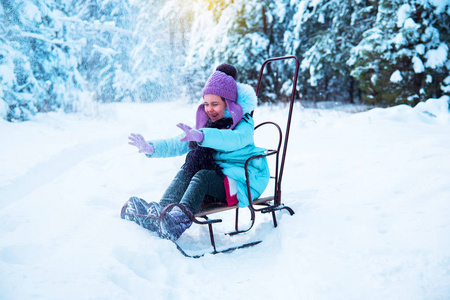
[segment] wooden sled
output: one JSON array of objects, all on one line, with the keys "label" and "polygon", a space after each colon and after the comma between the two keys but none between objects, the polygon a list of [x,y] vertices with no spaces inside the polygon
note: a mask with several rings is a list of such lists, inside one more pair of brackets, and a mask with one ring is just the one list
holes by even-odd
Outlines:
[{"label": "wooden sled", "polygon": [[[267,64],[275,61],[286,60],[294,60],[296,64],[290,101],[284,140],[282,131],[279,125],[274,122],[264,122],[254,127],[255,131],[262,126],[274,126],[278,132],[278,140],[276,144],[276,149],[269,149],[267,154],[250,157],[245,164],[245,171],[247,182],[247,188],[249,200],[250,221],[250,225],[246,228],[240,230],[239,223],[239,213],[240,209],[237,205],[231,206],[210,205],[201,207],[200,211],[194,215],[183,206],[175,203],[165,207],[161,213],[161,220],[163,220],[165,214],[175,206],[177,206],[187,214],[195,224],[203,225],[207,225],[209,229],[210,241],[213,248],[212,254],[229,252],[238,249],[253,246],[260,243],[261,241],[256,241],[218,251],[216,245],[213,229],[213,224],[222,222],[222,219],[214,219],[209,217],[217,213],[231,210],[235,210],[235,227],[233,231],[226,234],[231,236],[247,232],[252,229],[255,222],[256,213],[271,213],[273,221],[274,227],[277,227],[278,223],[276,215],[276,211],[287,210],[292,216],[294,212],[291,208],[283,204],[281,200],[281,186],[286,157],[292,115],[299,67],[299,60],[294,56],[286,56],[284,57],[271,58],[265,61],[261,67],[255,92],[258,95],[264,70]],[[274,191],[272,196],[259,198],[252,201],[250,186],[247,167],[251,160],[275,155],[273,172],[276,174],[271,174]],[[189,255],[179,244],[175,242],[178,249],[184,256],[197,258],[205,255]]]}]

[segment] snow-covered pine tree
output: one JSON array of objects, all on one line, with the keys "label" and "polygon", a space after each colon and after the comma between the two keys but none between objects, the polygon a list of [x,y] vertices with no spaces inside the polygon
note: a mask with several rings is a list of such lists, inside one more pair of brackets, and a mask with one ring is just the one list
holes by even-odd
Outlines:
[{"label": "snow-covered pine tree", "polygon": [[295,12],[285,36],[285,49],[292,49],[301,60],[300,82],[299,86],[303,99],[317,101],[341,101],[358,102],[358,96],[347,62],[352,48],[361,38],[362,32],[375,21],[376,11],[371,1],[358,0],[326,1],[303,0],[294,4]]},{"label": "snow-covered pine tree", "polygon": [[[285,34],[288,28],[288,20],[292,19],[294,12],[291,5],[291,1],[280,0],[270,1],[265,3],[261,11],[261,19],[258,24],[262,23],[262,35],[268,40],[267,51],[261,51],[261,55],[266,55],[263,60],[270,58],[291,55],[296,53],[285,51],[284,44]],[[288,101],[292,91],[293,80],[292,81],[295,68],[295,64],[292,59],[287,61],[278,61],[268,64],[266,68],[266,73],[263,78],[259,98],[265,102],[284,102]],[[254,65],[254,70],[258,73],[261,64]]]},{"label": "snow-covered pine tree", "polygon": [[[288,24],[288,29],[285,34],[284,43],[284,47],[287,51],[292,52],[301,60],[301,69],[299,75],[299,90],[303,99],[315,101],[319,101],[323,98],[317,87],[317,75],[316,66],[320,63],[317,59],[313,59],[315,54],[319,54],[313,46],[315,44],[313,39],[326,29],[323,19],[318,13],[321,1],[303,0],[292,3],[292,9],[294,13]],[[304,58],[309,56],[309,61]]]},{"label": "snow-covered pine tree", "polygon": [[193,99],[200,99],[202,89],[208,77],[217,65],[221,63],[234,63],[225,59],[220,59],[216,62],[215,51],[216,47],[220,47],[222,43],[226,43],[227,39],[225,23],[233,21],[228,15],[234,10],[228,10],[224,17],[223,12],[231,5],[232,1],[222,0],[213,1],[203,0],[192,1],[192,21],[186,53],[185,72],[185,77],[190,79],[186,81],[186,91]]},{"label": "snow-covered pine tree", "polygon": [[81,89],[80,84],[82,80],[76,69],[76,61],[70,52],[71,44],[67,38],[65,25],[61,20],[65,15],[63,11],[59,10],[59,3],[51,0],[45,2],[28,0],[1,1],[0,10],[1,27],[0,46],[0,113],[3,118],[9,121],[20,121],[27,120],[33,114],[39,111],[51,111],[62,107],[67,111],[73,110],[77,99],[77,94]]},{"label": "snow-covered pine tree", "polygon": [[168,0],[160,1],[153,0],[149,1],[141,1],[136,5],[140,8],[136,23],[136,27],[133,34],[138,43],[131,53],[133,61],[133,75],[135,79],[133,86],[133,91],[141,101],[160,101],[171,100],[177,97],[184,92],[183,85],[185,81],[184,72],[184,68],[191,18],[192,18],[191,7],[186,1],[176,0]]},{"label": "snow-covered pine tree", "polygon": [[349,64],[353,69],[352,74],[358,81],[360,89],[363,93],[363,98],[366,102],[378,105],[392,105],[403,103],[413,105],[430,97],[437,97],[442,95],[442,86],[448,73],[449,65],[449,47],[448,34],[441,37],[442,28],[448,27],[448,15],[449,5],[442,2],[437,6],[433,5],[434,1],[418,0],[379,0],[377,20],[373,27],[367,30],[358,46],[354,48]]},{"label": "snow-covered pine tree", "polygon": [[192,73],[186,67],[186,59],[193,20],[194,12],[193,4],[195,3],[195,0],[168,0],[162,9],[159,14],[159,18],[166,21],[165,35],[168,33],[168,51],[167,55],[171,58],[167,61],[166,66],[162,66],[166,73],[166,77],[170,80],[166,81],[172,86],[169,92],[171,98],[172,97],[178,98],[181,93],[192,99],[192,95],[188,91],[188,86],[192,83],[193,79]]},{"label": "snow-covered pine tree", "polygon": [[128,0],[79,0],[71,1],[67,8],[69,16],[65,18],[68,34],[72,39],[78,41],[75,53],[80,61],[78,69],[85,78],[88,84],[88,90],[94,92],[95,100],[103,102],[113,102],[133,98],[131,90],[132,81],[131,71],[130,54],[135,44],[132,35],[136,11]]},{"label": "snow-covered pine tree", "polygon": [[[423,88],[425,92],[421,100],[425,100],[430,97],[437,98],[445,94],[450,95],[450,1],[437,2],[433,6],[434,1],[430,1],[430,5],[425,5],[426,11],[425,15],[430,17],[425,21],[428,25],[428,30],[427,28],[421,40],[425,47],[425,52],[421,59],[424,63],[426,76],[423,84]],[[420,51],[421,46],[418,46]]]},{"label": "snow-covered pine tree", "polygon": [[[285,27],[284,18],[288,1],[283,0],[271,1],[263,1],[226,0],[222,1],[198,1],[195,13],[190,45],[188,53],[188,68],[196,68],[208,74],[220,63],[229,63],[235,65],[238,70],[238,80],[255,86],[261,65],[267,58],[286,55],[282,46]],[[269,71],[264,79],[259,99],[265,101],[274,101],[280,98],[286,82],[290,81],[290,76],[293,72],[293,65],[275,64],[268,67]],[[196,81],[197,88],[203,82],[206,78]]]},{"label": "snow-covered pine tree", "polygon": [[[217,64],[225,62],[235,65],[238,70],[240,80],[255,86],[258,75],[258,71],[264,60],[270,57],[271,47],[271,42],[270,38],[271,30],[272,17],[266,1],[258,1],[252,0],[248,1],[240,0],[236,0],[227,7],[222,13],[218,25],[224,36],[216,35],[217,42],[211,45],[210,53],[214,56],[213,60]],[[276,98],[275,93],[264,99],[265,96],[269,96],[267,92],[259,94],[259,100],[266,100]]]}]

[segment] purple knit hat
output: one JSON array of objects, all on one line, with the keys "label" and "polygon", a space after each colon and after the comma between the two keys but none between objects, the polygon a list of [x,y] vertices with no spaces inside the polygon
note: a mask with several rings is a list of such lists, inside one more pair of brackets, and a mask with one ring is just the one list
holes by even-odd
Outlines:
[{"label": "purple knit hat", "polygon": [[[208,94],[213,94],[224,98],[226,103],[227,108],[232,118],[233,122],[231,129],[233,129],[239,122],[242,119],[243,113],[242,107],[237,103],[237,85],[233,77],[221,71],[215,71],[209,78],[206,83],[201,96]],[[204,127],[209,118],[206,113],[204,108],[204,104],[200,104],[197,110],[196,117],[196,128],[199,129]],[[234,77],[236,74],[234,72]]]}]

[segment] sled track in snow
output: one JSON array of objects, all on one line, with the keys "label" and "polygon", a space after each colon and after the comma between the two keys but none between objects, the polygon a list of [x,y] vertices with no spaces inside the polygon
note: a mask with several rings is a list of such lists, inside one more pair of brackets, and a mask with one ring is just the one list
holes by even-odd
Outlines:
[{"label": "sled track in snow", "polygon": [[51,157],[46,161],[40,163],[33,167],[25,174],[18,177],[10,184],[0,188],[0,210],[28,195],[38,188],[57,178],[84,160],[91,156],[96,155],[105,151],[118,144],[116,139],[110,139],[108,140],[99,140],[92,142],[83,144],[79,144],[71,148],[65,149],[59,153]]}]

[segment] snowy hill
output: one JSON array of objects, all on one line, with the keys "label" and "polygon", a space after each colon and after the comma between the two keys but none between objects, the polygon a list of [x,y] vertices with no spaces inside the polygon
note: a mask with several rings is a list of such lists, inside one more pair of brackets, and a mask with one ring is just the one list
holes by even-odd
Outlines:
[{"label": "snowy hill", "polygon": [[[226,254],[208,255],[200,259],[184,258],[171,242],[159,239],[135,224],[119,219],[121,205],[131,196],[139,196],[150,201],[158,200],[185,158],[148,159],[126,143],[129,132],[140,132],[148,139],[178,135],[177,122],[192,123],[196,106],[179,103],[121,104],[100,105],[98,117],[59,113],[39,114],[30,122],[12,123],[0,120],[0,238],[0,299],[242,299],[419,299],[450,299],[450,159],[450,117],[447,96],[422,103],[415,108],[400,106],[353,114],[341,111],[295,108],[283,188],[283,201],[296,211],[294,217],[281,212],[279,228],[274,229],[269,216],[257,215],[257,224],[251,232],[236,238],[242,240],[264,239],[260,245]],[[283,123],[286,107],[259,107],[255,114],[256,124],[269,119]],[[208,240],[207,229],[195,225],[180,239],[187,245]],[[225,213],[225,222],[217,227],[217,232],[226,232],[234,225]],[[219,238],[218,243],[234,242],[228,238]],[[262,144],[270,141],[270,137],[261,137]]]}]

